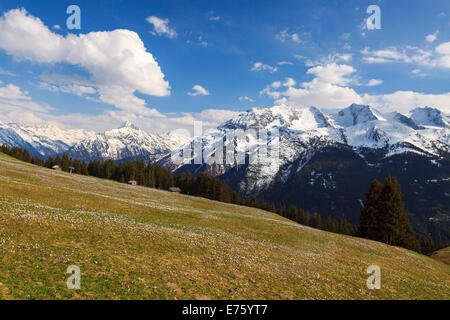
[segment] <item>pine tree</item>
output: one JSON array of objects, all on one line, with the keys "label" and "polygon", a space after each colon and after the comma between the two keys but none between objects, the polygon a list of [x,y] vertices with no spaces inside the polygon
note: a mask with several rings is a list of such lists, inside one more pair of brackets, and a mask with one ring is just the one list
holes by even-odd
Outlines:
[{"label": "pine tree", "polygon": [[377,216],[378,212],[379,199],[383,186],[378,180],[374,180],[371,185],[364,202],[364,207],[361,213],[359,227],[357,233],[359,236],[375,240],[381,241],[382,236],[381,233],[380,226],[378,226]]},{"label": "pine tree", "polygon": [[402,198],[401,187],[399,183],[395,177],[389,177],[385,179],[384,185],[375,180],[372,184],[367,194],[364,204],[364,208],[361,213],[358,234],[369,239],[380,241],[391,245],[395,245],[413,249],[417,248],[418,245],[410,224],[407,212],[405,211]]}]

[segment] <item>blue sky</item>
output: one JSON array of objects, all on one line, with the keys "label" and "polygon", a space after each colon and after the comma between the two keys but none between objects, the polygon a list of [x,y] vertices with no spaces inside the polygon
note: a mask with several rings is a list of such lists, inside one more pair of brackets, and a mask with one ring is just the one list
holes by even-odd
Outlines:
[{"label": "blue sky", "polygon": [[[213,126],[239,111],[258,106],[264,107],[282,103],[304,106],[314,105],[329,110],[341,108],[353,102],[371,104],[386,111],[395,110],[406,112],[414,107],[426,104],[450,111],[449,77],[450,73],[450,2],[446,0],[436,1],[360,1],[344,0],[249,1],[243,0],[209,1],[20,1],[1,0],[0,5],[0,120],[29,122],[52,121],[68,126],[102,130],[116,126],[123,120],[129,119],[152,131],[163,131],[187,125],[195,119],[205,121],[206,126]],[[68,30],[66,26],[66,8],[73,3],[81,8],[81,30]],[[366,30],[367,7],[374,4],[381,8],[381,30]],[[139,38],[124,44],[114,32],[117,28],[135,32]],[[111,45],[118,50],[123,68],[117,71]],[[102,45],[84,35],[104,31]],[[145,52],[151,54],[141,60],[127,57],[141,55],[140,40],[145,47]],[[132,76],[126,81],[121,80],[129,71],[144,75],[142,79]],[[25,9],[7,17],[6,13],[19,8]],[[75,36],[80,38],[74,46],[68,39]],[[148,66],[151,61],[156,62],[157,68]],[[19,31],[13,25],[23,24]],[[97,53],[89,52],[94,45]]]}]

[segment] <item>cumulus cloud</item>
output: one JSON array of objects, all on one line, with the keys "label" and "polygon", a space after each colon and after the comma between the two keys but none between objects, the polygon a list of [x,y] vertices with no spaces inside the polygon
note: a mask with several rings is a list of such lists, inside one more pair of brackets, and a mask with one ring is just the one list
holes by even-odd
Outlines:
[{"label": "cumulus cloud", "polygon": [[287,87],[291,87],[296,85],[296,81],[292,78],[286,78],[283,84],[283,86]]},{"label": "cumulus cloud", "polygon": [[194,85],[192,88],[193,91],[187,93],[188,95],[193,96],[205,95],[209,95],[209,91],[205,89],[205,88],[200,85]]},{"label": "cumulus cloud", "polygon": [[365,104],[368,104],[378,108],[382,111],[394,111],[394,110],[405,113],[416,107],[423,107],[425,106],[436,107],[450,114],[450,93],[436,94],[431,94],[409,91],[397,91],[391,94],[373,95],[363,95],[362,98]]},{"label": "cumulus cloud", "polygon": [[279,68],[271,66],[267,64],[265,64],[261,62],[256,62],[250,70],[251,71],[257,72],[262,71],[269,71],[270,73],[277,72]]},{"label": "cumulus cloud", "polygon": [[319,66],[308,69],[307,73],[317,76],[313,81],[320,82],[327,82],[332,84],[341,85],[347,85],[352,80],[348,76],[357,71],[351,66],[345,64],[339,65],[335,63],[331,63],[323,66]]},{"label": "cumulus cloud", "polygon": [[[330,64],[311,68],[306,72],[315,76],[311,81],[301,83],[297,88],[294,79],[287,78],[283,83],[278,81],[271,83],[259,93],[268,95],[274,99],[275,103],[288,104],[303,107],[314,106],[326,109],[338,109],[346,107],[353,103],[364,104],[368,104],[377,107],[381,110],[388,112],[394,110],[405,113],[414,108],[426,106],[437,107],[450,114],[450,93],[436,94],[431,94],[409,91],[398,91],[388,94],[371,95],[367,94],[360,94],[348,85],[354,83],[353,74],[357,71],[350,65]],[[366,85],[379,85],[383,81],[376,79],[372,79]]]},{"label": "cumulus cloud", "polygon": [[443,43],[436,47],[436,51],[438,55],[437,61],[438,59],[438,64],[446,68],[450,68],[450,42],[445,42],[447,43]]},{"label": "cumulus cloud", "polygon": [[155,35],[164,36],[166,36],[170,38],[176,38],[177,34],[175,30],[169,27],[169,19],[165,19],[159,18],[155,16],[150,16],[145,20],[149,23],[153,25],[154,29],[151,33]]},{"label": "cumulus cloud", "polygon": [[170,94],[170,87],[164,76],[158,64],[150,52],[147,52],[143,43],[136,32],[120,29],[107,32],[93,32],[86,34],[69,34],[64,37],[49,30],[39,18],[31,16],[23,9],[16,9],[6,12],[0,19],[0,49],[4,50],[18,60],[27,60],[39,63],[66,63],[75,65],[89,72],[101,101],[114,105],[120,109],[146,114],[153,112],[146,107],[146,101],[135,96],[136,91],[149,95],[158,96],[166,96]]}]

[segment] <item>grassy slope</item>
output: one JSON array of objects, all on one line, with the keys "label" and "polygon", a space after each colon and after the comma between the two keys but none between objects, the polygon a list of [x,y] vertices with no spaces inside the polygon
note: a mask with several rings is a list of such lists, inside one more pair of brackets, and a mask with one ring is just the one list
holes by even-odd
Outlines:
[{"label": "grassy slope", "polygon": [[431,255],[432,258],[443,262],[449,265],[450,265],[450,247],[446,247],[448,248],[444,248],[435,252]]},{"label": "grassy slope", "polygon": [[[58,172],[26,164],[0,154],[0,299],[80,298],[84,299],[113,298],[148,299],[187,299],[263,298],[284,299],[408,299],[413,298],[450,299],[450,267],[443,263],[410,251],[366,240],[334,234],[301,226],[268,212],[140,187],[134,187],[110,181]],[[366,285],[366,267],[374,263],[381,267],[382,290],[367,290]],[[68,290],[65,283],[67,267],[73,264],[80,266],[82,274],[81,290]]]}]

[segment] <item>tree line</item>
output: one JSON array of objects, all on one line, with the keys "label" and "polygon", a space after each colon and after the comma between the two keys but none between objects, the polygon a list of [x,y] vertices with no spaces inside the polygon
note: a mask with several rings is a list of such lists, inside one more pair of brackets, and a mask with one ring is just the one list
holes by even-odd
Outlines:
[{"label": "tree line", "polygon": [[276,205],[256,198],[255,196],[245,197],[234,191],[224,182],[206,173],[199,173],[195,176],[189,172],[178,174],[175,178],[175,185],[180,188],[182,193],[190,195],[199,196],[214,200],[246,206],[253,207],[276,213],[284,217],[304,225],[319,229],[341,234],[354,235],[357,229],[344,218],[336,219],[330,216],[325,219],[318,213],[312,215],[308,210],[300,209],[292,205],[288,207],[283,204]]},{"label": "tree line", "polygon": [[173,186],[173,179],[172,172],[168,169],[158,166],[154,166],[150,163],[146,164],[143,160],[137,160],[130,162],[125,162],[117,163],[112,160],[107,160],[103,161],[97,160],[92,160],[87,163],[78,159],[69,158],[66,153],[61,156],[49,157],[45,160],[37,156],[32,157],[27,149],[23,149],[16,147],[9,147],[3,144],[0,148],[0,152],[7,154],[20,160],[51,169],[56,165],[60,167],[62,171],[69,172],[71,167],[73,173],[113,180],[124,183],[130,181],[136,181],[138,185],[167,190]]},{"label": "tree line", "polygon": [[364,201],[364,207],[361,213],[359,226],[355,226],[343,218],[337,219],[330,216],[324,218],[319,214],[290,205],[269,203],[258,199],[254,196],[246,197],[234,191],[224,182],[206,173],[199,173],[195,176],[188,172],[179,174],[174,177],[171,170],[140,160],[117,163],[112,160],[92,160],[87,163],[78,159],[73,159],[64,154],[62,156],[50,157],[45,160],[37,156],[32,157],[27,149],[0,145],[0,152],[7,154],[23,161],[48,168],[58,165],[63,171],[67,171],[71,168],[74,173],[118,181],[123,183],[133,180],[139,185],[166,190],[174,186],[178,186],[183,194],[198,196],[223,202],[257,208],[272,212],[303,225],[340,234],[352,235],[407,248],[427,255],[446,246],[440,241],[436,244],[427,232],[418,234],[413,232],[408,215],[404,208],[400,185],[395,177],[388,177],[383,184],[376,180],[372,183]]}]

